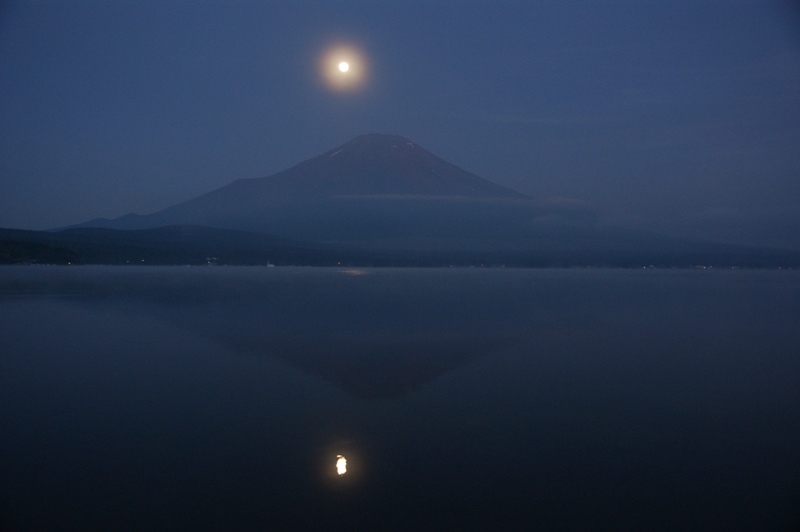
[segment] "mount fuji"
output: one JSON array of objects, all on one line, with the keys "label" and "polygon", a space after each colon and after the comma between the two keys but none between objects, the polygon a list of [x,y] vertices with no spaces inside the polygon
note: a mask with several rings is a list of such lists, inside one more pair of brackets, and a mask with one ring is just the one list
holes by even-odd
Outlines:
[{"label": "mount fuji", "polygon": [[799,253],[682,240],[641,231],[607,227],[599,224],[591,207],[579,201],[541,201],[493,183],[446,161],[399,135],[366,134],[269,177],[236,180],[220,188],[152,214],[130,214],[114,219],[97,219],[66,229],[48,232],[0,230],[0,262],[27,262],[61,257],[62,262],[196,264],[208,262],[235,264],[393,265],[398,266],[491,265],[526,266],[613,266],[617,267],[714,265],[771,267],[800,264]]},{"label": "mount fuji", "polygon": [[268,177],[237,180],[223,187],[150,215],[130,214],[113,220],[99,219],[84,223],[81,227],[101,227],[119,229],[140,229],[174,225],[193,225],[267,233],[293,239],[321,242],[345,242],[425,238],[494,238],[517,233],[543,215],[589,220],[592,216],[588,210],[552,205],[536,201],[516,191],[495,184],[445,161],[404,137],[393,135],[369,134],[360,136],[342,145],[288,169]]}]

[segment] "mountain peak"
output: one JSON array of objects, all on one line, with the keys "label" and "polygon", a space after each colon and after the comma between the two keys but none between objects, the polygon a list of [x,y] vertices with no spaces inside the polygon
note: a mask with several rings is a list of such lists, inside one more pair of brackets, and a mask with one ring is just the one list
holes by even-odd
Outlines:
[{"label": "mountain peak", "polygon": [[351,154],[355,157],[363,159],[366,158],[373,158],[378,156],[385,157],[403,157],[409,155],[409,151],[416,147],[414,143],[408,139],[399,135],[370,133],[358,136],[344,144],[328,151],[321,155],[320,158],[339,156],[342,152],[346,155]]},{"label": "mountain peak", "polygon": [[412,148],[416,146],[411,140],[400,135],[392,134],[385,134],[371,133],[357,136],[343,146],[353,149],[372,150],[379,150],[383,148],[396,148],[408,147]]},{"label": "mountain peak", "polygon": [[272,176],[253,180],[266,190],[280,194],[289,194],[294,197],[307,196],[327,197],[344,195],[353,196],[382,195],[486,197],[525,197],[519,193],[492,183],[445,161],[406,138],[398,135],[372,133],[359,136],[318,156]]},{"label": "mountain peak", "polygon": [[363,143],[385,144],[398,143],[403,143],[414,144],[410,140],[400,135],[394,134],[372,133],[359,135],[346,144]]}]

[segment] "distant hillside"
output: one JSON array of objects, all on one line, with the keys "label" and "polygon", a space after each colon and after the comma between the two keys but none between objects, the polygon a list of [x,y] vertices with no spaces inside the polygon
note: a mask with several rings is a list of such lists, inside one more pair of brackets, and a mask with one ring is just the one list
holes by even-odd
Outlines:
[{"label": "distant hillside", "polygon": [[36,239],[34,232],[24,231],[14,231],[14,234],[7,234],[7,230],[0,229],[0,264],[71,264],[77,262],[77,257],[74,251],[69,246],[56,245],[48,241]]},{"label": "distant hillside", "polygon": [[748,248],[688,242],[646,234],[596,229],[590,234],[583,229],[554,228],[535,239],[499,242],[491,239],[453,239],[439,238],[389,241],[321,244],[291,241],[262,234],[193,226],[168,226],[143,230],[122,230],[87,228],[48,232],[0,229],[0,264],[40,263],[44,264],[181,265],[262,265],[434,267],[463,266],[550,267],[690,267],[699,266],[763,268],[800,267],[800,252]]},{"label": "distant hillside", "polygon": [[330,265],[336,262],[335,253],[311,244],[298,243],[262,234],[192,226],[167,226],[158,228],[141,230],[118,230],[98,228],[78,228],[52,232],[27,231],[0,229],[1,250],[0,259],[3,263],[98,264],[269,264],[291,264]]}]

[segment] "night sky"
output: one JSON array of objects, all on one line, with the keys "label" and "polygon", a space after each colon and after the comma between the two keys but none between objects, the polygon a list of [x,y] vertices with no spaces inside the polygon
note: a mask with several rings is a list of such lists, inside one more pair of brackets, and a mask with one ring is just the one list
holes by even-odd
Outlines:
[{"label": "night sky", "polygon": [[[790,0],[632,0],[474,1],[317,1],[64,0],[0,2],[0,227],[45,229],[134,212],[148,214],[240,179],[268,176],[368,132],[400,134],[468,171],[537,198],[572,198],[591,203],[603,222],[652,229],[680,236],[800,248],[800,10]],[[337,48],[346,47],[358,82],[343,87],[328,83],[320,65]]]}]

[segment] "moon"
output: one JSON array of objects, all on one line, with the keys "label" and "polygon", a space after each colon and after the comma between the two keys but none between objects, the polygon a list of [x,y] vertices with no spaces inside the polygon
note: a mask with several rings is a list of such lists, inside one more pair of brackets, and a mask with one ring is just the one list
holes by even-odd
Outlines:
[{"label": "moon", "polygon": [[368,64],[367,57],[360,47],[350,44],[338,44],[327,47],[319,56],[318,71],[325,86],[334,92],[345,93],[358,92],[367,87],[368,73]]}]

